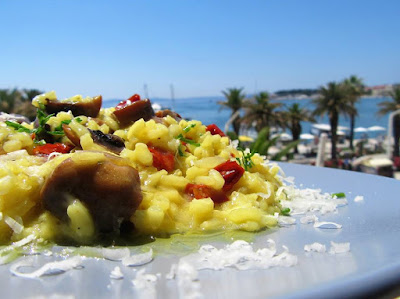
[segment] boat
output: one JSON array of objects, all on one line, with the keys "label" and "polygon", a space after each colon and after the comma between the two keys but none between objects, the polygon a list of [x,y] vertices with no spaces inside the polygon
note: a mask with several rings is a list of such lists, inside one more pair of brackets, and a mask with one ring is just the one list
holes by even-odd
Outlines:
[{"label": "boat", "polygon": [[152,107],[155,112],[162,110],[163,110],[163,108],[160,104],[156,103],[154,103],[153,102]]}]

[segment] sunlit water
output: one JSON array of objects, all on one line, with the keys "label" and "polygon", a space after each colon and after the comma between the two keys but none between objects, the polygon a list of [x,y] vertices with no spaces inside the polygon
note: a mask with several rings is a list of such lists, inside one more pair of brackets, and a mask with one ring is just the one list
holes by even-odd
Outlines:
[{"label": "sunlit water", "polygon": [[[223,129],[231,113],[230,109],[224,108],[218,104],[218,101],[224,101],[223,97],[206,97],[208,98],[178,99],[173,101],[170,99],[152,99],[152,103],[157,103],[164,107],[169,108],[179,113],[183,118],[201,120],[205,125],[212,124],[212,123]],[[390,98],[385,98],[362,98],[357,104],[358,116],[356,119],[356,127],[364,127],[366,128],[377,125],[387,128],[388,124],[388,115],[378,118],[377,113],[379,109],[378,103],[390,100]],[[280,100],[280,102],[287,106],[297,103],[310,110],[313,110],[313,105],[309,99],[302,99],[300,100]],[[340,125],[343,126],[349,127],[349,119],[342,115],[341,114],[339,121]],[[302,129],[303,133],[310,133],[311,123],[303,122],[302,125]],[[110,100],[104,102],[104,107],[111,107],[116,105],[121,100]],[[328,118],[326,117],[316,119],[318,123],[329,123]],[[373,132],[369,133],[371,138],[380,134],[385,134],[385,131]],[[360,135],[357,132],[356,137]]]}]

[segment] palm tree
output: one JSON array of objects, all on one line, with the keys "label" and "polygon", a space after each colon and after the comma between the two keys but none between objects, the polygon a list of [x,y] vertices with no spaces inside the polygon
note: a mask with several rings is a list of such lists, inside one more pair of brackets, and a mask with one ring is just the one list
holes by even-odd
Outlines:
[{"label": "palm tree", "polygon": [[34,120],[36,116],[36,107],[34,107],[31,103],[34,97],[43,93],[42,91],[35,89],[23,89],[22,94],[21,103],[17,108],[15,112],[23,115],[29,118],[30,120]]},{"label": "palm tree", "polygon": [[354,108],[347,99],[346,96],[345,89],[343,84],[339,84],[335,82],[329,82],[326,86],[322,86],[319,90],[320,96],[312,101],[316,107],[313,113],[316,116],[322,116],[326,114],[328,115],[329,120],[331,128],[331,141],[332,145],[331,152],[331,157],[334,162],[337,158],[336,148],[337,138],[337,129],[339,121],[339,115],[342,114],[349,115],[354,112]]},{"label": "palm tree", "polygon": [[[229,88],[225,91],[222,91],[226,99],[226,101],[220,101],[217,103],[232,110],[232,114],[231,115],[232,117],[242,108],[243,102],[246,96],[243,92],[243,88]],[[239,135],[240,125],[240,118],[239,116],[234,119],[232,123],[234,131],[237,135]]]},{"label": "palm tree", "polygon": [[247,109],[243,119],[244,124],[249,127],[255,124],[255,128],[258,133],[264,128],[274,126],[283,126],[283,116],[282,112],[275,110],[283,105],[280,103],[272,103],[269,98],[269,94],[266,92],[260,92],[259,94],[255,95],[254,99],[246,101],[243,106]]},{"label": "palm tree", "polygon": [[353,110],[351,114],[349,115],[350,119],[350,149],[354,149],[353,143],[354,137],[355,118],[358,116],[357,108],[356,110],[355,106],[356,102],[358,102],[360,98],[364,93],[365,95],[365,87],[363,83],[361,78],[360,78],[355,75],[351,75],[351,76],[343,81],[344,86],[346,91],[346,94],[350,103],[354,109]]},{"label": "palm tree", "polygon": [[7,113],[12,113],[14,109],[15,103],[21,99],[21,92],[15,88],[11,90],[7,89],[1,89],[0,92],[0,110]]},{"label": "palm tree", "polygon": [[[377,112],[378,116],[382,116],[400,109],[400,85],[393,90],[390,94],[392,101],[384,101],[378,104],[380,106],[380,110]],[[393,156],[400,156],[399,150],[400,130],[400,115],[395,115],[393,121],[394,143],[394,147]]]},{"label": "palm tree", "polygon": [[[285,117],[287,121],[287,125],[291,132],[292,133],[293,141],[296,141],[300,139],[300,137],[302,130],[301,122],[303,121],[307,121],[314,122],[314,118],[309,110],[305,108],[301,108],[299,104],[295,103],[288,107],[285,113]],[[295,150],[295,152],[298,153],[298,149],[296,145]]]},{"label": "palm tree", "polygon": [[35,89],[23,89],[22,100],[23,101],[27,101],[31,102],[34,97],[43,93],[42,91]]}]

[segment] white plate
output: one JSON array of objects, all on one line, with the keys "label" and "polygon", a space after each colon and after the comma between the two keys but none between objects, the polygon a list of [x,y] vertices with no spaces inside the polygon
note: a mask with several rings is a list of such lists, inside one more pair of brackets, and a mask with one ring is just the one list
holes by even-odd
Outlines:
[{"label": "white plate", "polygon": [[[342,229],[318,229],[310,225],[297,224],[293,226],[270,230],[257,235],[254,246],[262,246],[269,237],[279,245],[286,245],[292,253],[298,256],[298,265],[288,268],[272,268],[265,270],[256,270],[240,271],[233,269],[218,271],[205,270],[200,272],[200,290],[205,298],[254,298],[277,297],[308,298],[337,298],[353,296],[366,296],[400,281],[400,181],[387,178],[339,170],[282,163],[280,165],[288,176],[295,176],[297,186],[319,188],[329,193],[345,192],[349,201],[348,205],[340,208],[338,213],[320,216],[321,221],[332,221],[343,225]],[[137,297],[148,298],[149,294],[144,294],[134,289],[132,283],[136,270],[124,267],[117,262],[98,260],[88,260],[82,270],[72,270],[60,275],[31,280],[12,276],[9,272],[9,265],[0,267],[2,297],[11,298],[46,296],[72,296],[82,298]],[[157,283],[156,298],[178,298],[180,294],[175,280],[165,280],[165,274],[169,272],[172,263],[176,263],[179,257],[175,255],[156,256],[154,261],[144,266],[146,273],[162,273]],[[339,242],[351,242],[351,252],[343,254],[331,255],[327,253],[306,253],[303,246],[314,242],[324,243],[329,249],[330,241]],[[125,276],[122,280],[116,281],[109,278],[110,272],[116,266],[120,266]],[[364,195],[364,201],[353,202],[356,195]],[[46,257],[37,256],[37,263],[43,262]]]}]

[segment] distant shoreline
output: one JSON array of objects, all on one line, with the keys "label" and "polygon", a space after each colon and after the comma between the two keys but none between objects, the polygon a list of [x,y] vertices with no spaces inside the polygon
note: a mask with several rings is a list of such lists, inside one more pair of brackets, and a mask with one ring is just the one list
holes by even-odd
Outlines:
[{"label": "distant shoreline", "polygon": [[[197,101],[201,100],[206,101],[211,101],[224,100],[224,96],[211,96],[199,97],[195,96],[195,97],[176,98],[173,100],[178,102],[183,101]],[[299,95],[301,96],[289,96],[275,97],[271,97],[271,100],[277,101],[294,100],[308,100],[313,99],[318,97],[318,95],[310,96],[303,96]],[[361,97],[361,99],[374,99],[379,100],[385,98],[391,98],[388,96],[380,96],[370,95],[366,95]],[[162,101],[160,102],[172,101],[172,99],[170,98],[161,98],[157,97],[155,98],[149,97],[152,102]],[[116,102],[125,100],[127,99],[105,99],[102,101],[107,102],[112,102],[110,101]],[[249,99],[251,98],[250,96]]]}]

